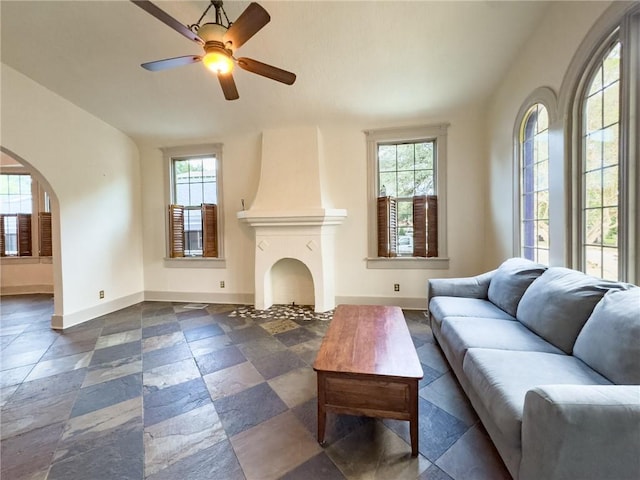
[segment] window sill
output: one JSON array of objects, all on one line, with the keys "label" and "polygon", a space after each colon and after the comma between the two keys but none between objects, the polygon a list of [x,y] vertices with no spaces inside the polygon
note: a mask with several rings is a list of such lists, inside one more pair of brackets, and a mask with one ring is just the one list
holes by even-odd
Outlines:
[{"label": "window sill", "polygon": [[182,257],[178,258],[164,258],[164,266],[168,268],[207,268],[222,269],[226,268],[226,259],[222,258],[187,257]]},{"label": "window sill", "polygon": [[52,264],[52,257],[25,256],[8,256],[4,257],[0,257],[0,265],[6,265],[29,264]]},{"label": "window sill", "polygon": [[445,270],[449,268],[449,258],[441,257],[433,257],[429,258],[417,257],[395,257],[391,258],[377,257],[371,258],[366,258],[366,260],[368,269],[422,269]]}]

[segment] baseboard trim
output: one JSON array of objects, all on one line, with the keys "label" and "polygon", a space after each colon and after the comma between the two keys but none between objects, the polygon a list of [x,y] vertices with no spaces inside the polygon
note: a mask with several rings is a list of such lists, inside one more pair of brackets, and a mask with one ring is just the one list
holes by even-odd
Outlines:
[{"label": "baseboard trim", "polygon": [[51,325],[52,329],[63,330],[118,310],[120,310],[144,301],[144,292],[138,292],[133,294],[108,301],[104,301],[91,307],[68,314],[58,315],[53,315]]},{"label": "baseboard trim", "polygon": [[19,285],[17,286],[4,286],[0,287],[0,296],[11,295],[41,294],[53,294],[54,292],[53,285]]},{"label": "baseboard trim", "polygon": [[178,292],[156,291],[144,291],[144,301],[163,301],[193,303],[209,303],[232,304],[249,305],[254,303],[254,294],[232,293],[191,292]]}]

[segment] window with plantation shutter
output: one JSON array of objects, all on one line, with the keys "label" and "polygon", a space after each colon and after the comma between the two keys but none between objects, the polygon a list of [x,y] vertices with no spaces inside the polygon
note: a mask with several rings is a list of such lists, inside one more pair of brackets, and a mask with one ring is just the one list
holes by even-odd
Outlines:
[{"label": "window with plantation shutter", "polygon": [[185,246],[184,237],[184,207],[180,205],[169,205],[168,211],[169,215],[169,254],[170,258],[175,258],[184,257],[184,250]]},{"label": "window with plantation shutter", "polygon": [[369,214],[369,253],[367,260],[367,268],[448,268],[449,260],[446,254],[446,157],[448,123],[428,126],[384,129],[366,132],[367,144],[370,205]]},{"label": "window with plantation shutter", "polygon": [[17,214],[17,234],[18,256],[32,256],[32,246],[31,223],[31,214]]},{"label": "window with plantation shutter", "polygon": [[378,221],[378,257],[395,257],[397,254],[397,217],[396,200],[391,197],[379,197],[377,201]]},{"label": "window with plantation shutter", "polygon": [[217,220],[217,205],[213,204],[202,204],[202,220],[203,242],[203,257],[218,257],[218,252]]},{"label": "window with plantation shutter", "polygon": [[52,256],[52,237],[51,212],[39,212],[39,256]]}]

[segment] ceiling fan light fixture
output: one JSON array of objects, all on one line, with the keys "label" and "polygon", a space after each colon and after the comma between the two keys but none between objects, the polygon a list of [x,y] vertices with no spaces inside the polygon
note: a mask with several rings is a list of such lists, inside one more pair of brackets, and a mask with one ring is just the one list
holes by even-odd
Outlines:
[{"label": "ceiling fan light fixture", "polygon": [[202,61],[209,70],[217,74],[226,74],[231,72],[234,66],[232,58],[229,55],[223,48],[215,47],[207,50],[207,52],[202,59]]}]

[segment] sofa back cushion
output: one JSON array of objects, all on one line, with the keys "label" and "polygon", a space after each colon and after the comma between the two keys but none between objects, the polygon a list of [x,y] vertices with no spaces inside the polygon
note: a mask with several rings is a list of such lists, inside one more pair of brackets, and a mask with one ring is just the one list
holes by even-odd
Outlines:
[{"label": "sofa back cushion", "polygon": [[523,258],[511,258],[502,263],[495,272],[489,285],[488,292],[488,297],[491,302],[515,318],[518,305],[524,293],[534,280],[540,276],[546,269],[546,267]]},{"label": "sofa back cushion", "polygon": [[616,384],[640,384],[640,287],[627,285],[625,290],[609,291],[596,307],[578,336],[574,348],[574,356],[580,359],[596,371]]},{"label": "sofa back cushion", "polygon": [[566,353],[571,354],[576,338],[595,307],[609,289],[618,287],[622,284],[599,279],[575,270],[559,267],[551,267],[532,283],[523,296],[518,307],[516,318],[534,332]]}]

